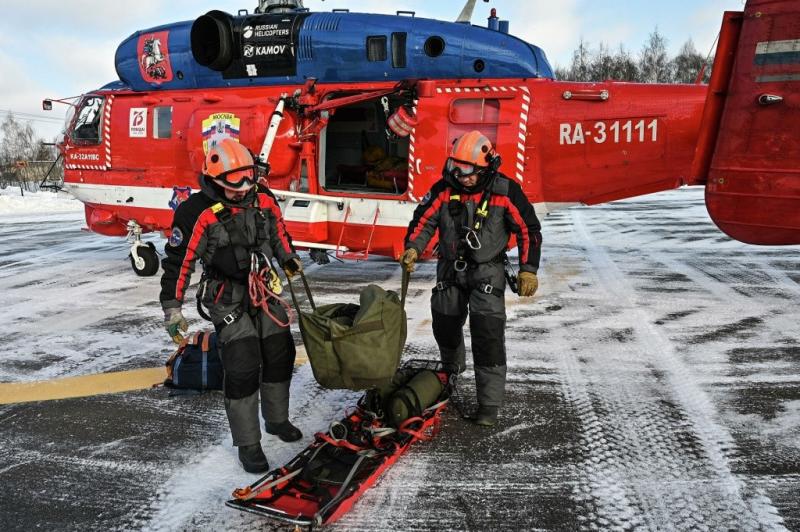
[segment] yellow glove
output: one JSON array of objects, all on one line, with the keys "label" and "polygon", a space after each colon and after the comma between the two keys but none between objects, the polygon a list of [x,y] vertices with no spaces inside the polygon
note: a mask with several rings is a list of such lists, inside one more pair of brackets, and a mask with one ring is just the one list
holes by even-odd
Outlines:
[{"label": "yellow glove", "polygon": [[293,257],[283,264],[283,268],[286,275],[287,279],[291,279],[297,274],[302,271],[302,263],[299,258]]},{"label": "yellow glove", "polygon": [[413,272],[415,269],[415,264],[418,258],[418,253],[416,249],[412,248],[407,248],[404,252],[399,261],[404,268],[405,268],[407,272]]},{"label": "yellow glove", "polygon": [[530,297],[534,295],[538,287],[538,279],[536,273],[530,272],[520,272],[518,276],[519,284],[519,297]]},{"label": "yellow glove", "polygon": [[174,343],[179,344],[183,343],[184,337],[180,332],[188,332],[188,323],[182,313],[181,308],[168,308],[164,310],[165,316],[164,325],[166,330]]}]

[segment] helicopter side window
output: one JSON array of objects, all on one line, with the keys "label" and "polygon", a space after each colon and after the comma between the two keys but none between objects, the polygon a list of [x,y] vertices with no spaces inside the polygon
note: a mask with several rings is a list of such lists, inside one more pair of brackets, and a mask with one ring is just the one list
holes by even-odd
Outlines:
[{"label": "helicopter side window", "polygon": [[406,47],[407,33],[403,32],[392,33],[392,66],[396,68],[406,68]]},{"label": "helicopter side window", "polygon": [[84,100],[76,113],[77,117],[73,128],[72,139],[78,143],[86,145],[89,144],[99,144],[101,140],[101,131],[100,124],[104,100],[103,96],[90,96]]},{"label": "helicopter side window", "polygon": [[369,62],[384,61],[387,59],[387,40],[386,36],[368,36],[366,44],[367,50],[367,57]]},{"label": "helicopter side window", "polygon": [[450,121],[456,124],[497,124],[500,120],[500,99],[480,99],[457,99],[452,102],[450,112]]},{"label": "helicopter side window", "polygon": [[166,139],[171,137],[172,125],[172,106],[159,106],[154,109],[153,118],[153,137],[157,139]]},{"label": "helicopter side window", "polygon": [[500,99],[492,98],[464,98],[453,100],[450,107],[449,116],[450,125],[448,134],[450,138],[456,138],[474,129],[478,129],[492,141],[496,142],[498,124],[507,122],[501,121],[500,109],[501,105]]}]

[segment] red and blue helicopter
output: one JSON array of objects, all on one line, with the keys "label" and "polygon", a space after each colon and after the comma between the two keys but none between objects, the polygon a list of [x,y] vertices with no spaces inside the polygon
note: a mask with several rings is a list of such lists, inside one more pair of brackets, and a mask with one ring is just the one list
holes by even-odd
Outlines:
[{"label": "red and blue helicopter", "polygon": [[268,184],[280,199],[287,226],[297,245],[323,261],[331,251],[341,258],[361,259],[373,254],[397,257],[402,251],[404,231],[419,200],[438,178],[453,139],[476,128],[492,139],[504,161],[500,171],[517,180],[540,215],[577,204],[595,204],[690,185],[705,185],[708,213],[723,232],[743,242],[768,245],[800,243],[800,5],[798,0],[748,0],[743,12],[724,12],[710,84],[666,85],[615,82],[581,83],[556,80],[543,50],[510,34],[508,24],[491,11],[486,27],[469,24],[475,1],[469,0],[457,22],[424,19],[404,10],[390,16],[346,11],[310,12],[298,0],[265,0],[253,13],[212,11],[195,19],[138,31],[120,44],[115,55],[119,80],[79,97],[68,117],[62,150],[65,188],[85,204],[87,228],[100,234],[130,237],[132,266],[139,275],[153,275],[159,270],[156,249],[140,240],[142,232],[169,231],[174,208],[198,187],[198,177],[209,141],[225,136],[238,140],[269,165]]}]

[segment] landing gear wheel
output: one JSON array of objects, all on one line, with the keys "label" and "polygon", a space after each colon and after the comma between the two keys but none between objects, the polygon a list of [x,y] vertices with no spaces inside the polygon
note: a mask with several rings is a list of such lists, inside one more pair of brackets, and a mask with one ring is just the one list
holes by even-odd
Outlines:
[{"label": "landing gear wheel", "polygon": [[317,264],[322,265],[330,263],[330,259],[327,253],[324,249],[311,248],[309,251],[309,255],[313,262]]},{"label": "landing gear wheel", "polygon": [[138,258],[134,256],[133,251],[129,256],[132,268],[137,275],[147,277],[155,275],[159,269],[159,258],[153,243],[147,241],[146,245],[140,245],[136,247],[136,254]]}]

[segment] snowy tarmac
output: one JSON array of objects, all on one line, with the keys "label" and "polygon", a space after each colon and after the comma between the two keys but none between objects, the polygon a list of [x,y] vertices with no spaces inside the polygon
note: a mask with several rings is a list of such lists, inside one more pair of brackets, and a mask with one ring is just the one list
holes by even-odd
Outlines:
[{"label": "snowy tarmac", "polygon": [[[437,439],[414,446],[331,530],[365,531],[392,530],[800,530],[800,247],[755,247],[731,241],[715,228],[706,215],[701,189],[686,189],[602,206],[561,211],[543,219],[544,248],[539,291],[532,301],[507,293],[509,383],[499,425],[488,430],[472,427],[449,408]],[[223,506],[231,491],[258,478],[239,469],[219,394],[172,398],[163,387],[125,393],[0,406],[0,530],[288,530]],[[159,366],[170,353],[170,342],[161,326],[158,277],[140,279],[131,272],[124,240],[82,232],[82,209],[44,209],[47,213],[5,210],[0,200],[0,323],[0,384]],[[285,463],[357,399],[358,393],[321,390],[306,364],[297,368],[292,385],[292,417],[307,437],[290,445],[265,434],[262,442],[273,467]],[[355,301],[357,290],[370,283],[399,288],[400,268],[386,259],[306,267],[317,302]],[[428,301],[435,274],[435,263],[427,262],[413,275],[407,306],[410,322],[406,357],[436,357]],[[459,387],[463,403],[474,404],[474,382],[469,371]],[[192,303],[185,306],[193,328],[204,327]]]}]

